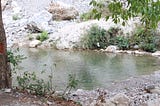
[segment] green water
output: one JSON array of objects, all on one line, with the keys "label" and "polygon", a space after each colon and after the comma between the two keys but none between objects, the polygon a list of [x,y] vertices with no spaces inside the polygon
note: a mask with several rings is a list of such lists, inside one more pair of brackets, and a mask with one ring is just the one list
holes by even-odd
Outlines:
[{"label": "green water", "polygon": [[[110,85],[111,83],[123,80],[128,78],[131,77],[142,75],[150,74],[154,71],[160,70],[160,59],[154,58],[156,57],[146,56],[138,56],[123,54],[115,55],[117,54],[111,54],[101,53],[90,51],[61,51],[49,49],[43,50],[45,49],[35,49],[31,48],[33,49],[22,49],[21,48],[20,53],[25,55],[27,57],[20,65],[24,67],[18,72],[31,71],[35,71],[38,76],[38,77],[43,78],[46,80],[48,79],[48,75],[51,75],[53,72],[53,85],[57,87],[59,89],[64,89],[66,85],[68,79],[68,75],[71,74],[75,74],[78,80],[79,80],[79,84],[78,88],[87,89],[95,89],[100,87],[104,88]],[[42,69],[47,71],[43,74],[41,74]]]}]

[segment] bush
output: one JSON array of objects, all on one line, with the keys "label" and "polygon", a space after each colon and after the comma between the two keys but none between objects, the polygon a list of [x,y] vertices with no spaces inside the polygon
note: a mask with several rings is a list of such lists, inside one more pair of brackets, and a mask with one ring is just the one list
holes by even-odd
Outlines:
[{"label": "bush", "polygon": [[48,39],[48,32],[44,31],[42,33],[36,37],[36,39],[41,41],[42,42]]},{"label": "bush", "polygon": [[[95,12],[94,10],[91,10],[87,12],[80,15],[80,18],[82,21],[87,21],[87,20],[95,19],[96,15],[94,15],[94,12]],[[111,13],[109,12],[108,8],[101,8],[101,9],[97,9],[96,11],[99,11],[101,14],[99,14],[99,15],[102,15],[103,18],[107,18],[105,17],[106,15],[111,15]],[[97,15],[98,15],[98,14]]]},{"label": "bush", "polygon": [[155,31],[147,29],[149,30],[144,29],[146,28],[138,28],[136,32],[130,39],[130,44],[133,48],[134,45],[138,45],[140,48],[141,49],[148,52],[155,52],[158,46],[158,44],[157,44],[160,40],[160,39],[156,39],[157,34],[156,33]]},{"label": "bush", "polygon": [[[51,81],[45,82],[44,79],[39,79],[35,73],[36,72],[29,72],[27,71],[22,74],[23,75],[17,76],[18,85],[20,86],[18,88],[21,90],[25,90],[30,91],[31,94],[39,95],[43,96],[51,91],[52,91],[51,83],[52,83]],[[42,72],[41,73],[42,75]]]},{"label": "bush", "polygon": [[89,11],[80,15],[80,18],[82,21],[86,21],[90,19],[94,19],[94,18],[91,11]]},{"label": "bush", "polygon": [[121,34],[122,34],[122,32],[120,28],[115,28],[111,27],[107,32],[105,29],[101,28],[96,25],[93,25],[87,32],[85,36],[82,40],[82,42],[83,48],[92,49],[105,49],[107,46],[112,45],[117,45],[117,44],[122,47],[119,48],[128,48],[127,45],[128,47],[128,42],[127,39],[128,41],[127,37],[126,40],[123,36],[122,39],[117,37],[118,36]]},{"label": "bush", "polygon": [[104,48],[102,49],[106,48],[107,45],[108,47],[108,39],[106,30],[101,28],[96,25],[95,25],[91,27],[87,32],[85,36],[82,40],[83,44],[83,47],[89,49],[97,49]]},{"label": "bush", "polygon": [[129,38],[128,37],[120,36],[115,36],[117,37],[113,38],[112,42],[109,44],[116,45],[119,47],[119,49],[124,50],[128,50],[130,47]]},{"label": "bush", "polygon": [[21,18],[17,15],[19,14],[14,14],[12,17],[13,20],[19,20]]},{"label": "bush", "polygon": [[145,43],[140,46],[144,51],[151,52],[155,52],[156,51],[156,47],[155,44],[151,43]]}]

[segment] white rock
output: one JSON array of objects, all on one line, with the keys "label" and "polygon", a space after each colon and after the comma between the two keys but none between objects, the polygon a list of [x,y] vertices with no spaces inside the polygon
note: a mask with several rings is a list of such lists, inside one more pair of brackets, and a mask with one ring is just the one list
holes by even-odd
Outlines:
[{"label": "white rock", "polygon": [[13,9],[13,14],[19,14],[20,13],[22,9],[21,8],[16,1],[12,1],[12,4],[11,5]]},{"label": "white rock", "polygon": [[130,50],[126,51],[126,53],[131,54],[133,54],[133,51],[128,51]]},{"label": "white rock", "polygon": [[30,42],[29,45],[30,48],[34,48],[41,44],[41,41],[37,40],[34,40]]},{"label": "white rock", "polygon": [[10,93],[11,91],[11,89],[7,89],[7,87],[4,92],[6,93]]},{"label": "white rock", "polygon": [[77,18],[76,17],[79,13],[78,12],[73,6],[62,3],[64,2],[60,2],[56,1],[58,2],[53,2],[51,3],[48,11],[51,13],[52,13],[53,17],[53,19],[58,20],[69,20]]},{"label": "white rock", "polygon": [[136,51],[133,52],[136,54],[141,55],[145,55],[149,54],[149,53],[141,51],[136,50]]},{"label": "white rock", "polygon": [[116,105],[110,101],[108,100],[103,103],[100,101],[95,101],[95,100],[88,106],[118,106]]},{"label": "white rock", "polygon": [[155,100],[150,100],[148,101],[146,106],[160,106],[160,99],[153,99]]},{"label": "white rock", "polygon": [[152,56],[160,56],[160,51],[156,51],[155,53],[152,53]]},{"label": "white rock", "polygon": [[156,87],[156,88],[150,90],[151,93],[155,94],[159,94],[160,96],[160,88]]},{"label": "white rock", "polygon": [[49,31],[49,27],[48,23],[52,18],[52,16],[48,11],[45,10],[41,11],[42,12],[36,14],[32,17],[29,19],[28,23],[27,28],[34,32],[35,31],[45,31],[43,30],[48,31]]},{"label": "white rock", "polygon": [[71,95],[81,95],[85,92],[84,91],[83,89],[78,89]]},{"label": "white rock", "polygon": [[139,48],[139,46],[138,45],[134,45],[133,49],[138,50]]},{"label": "white rock", "polygon": [[106,52],[110,52],[115,53],[116,51],[117,49],[118,51],[118,47],[113,45],[109,46],[105,49]]},{"label": "white rock", "polygon": [[109,100],[106,100],[105,106],[117,106],[117,105],[113,103]]},{"label": "white rock", "polygon": [[48,105],[52,105],[52,102],[48,101],[47,102]]},{"label": "white rock", "polygon": [[130,102],[130,99],[124,94],[118,94],[116,95],[112,98],[109,100],[113,103],[117,105],[115,106],[129,106]]}]

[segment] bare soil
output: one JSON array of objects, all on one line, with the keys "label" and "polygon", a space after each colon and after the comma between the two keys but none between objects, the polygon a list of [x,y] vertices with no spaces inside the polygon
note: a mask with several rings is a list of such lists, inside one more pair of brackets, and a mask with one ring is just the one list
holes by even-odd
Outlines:
[{"label": "bare soil", "polygon": [[13,90],[11,93],[5,93],[4,91],[0,91],[0,106],[81,106],[75,102],[74,102],[70,100],[66,100],[62,98],[58,97],[51,97],[47,98],[43,97],[40,97],[23,92],[24,93],[22,93],[18,91]]}]

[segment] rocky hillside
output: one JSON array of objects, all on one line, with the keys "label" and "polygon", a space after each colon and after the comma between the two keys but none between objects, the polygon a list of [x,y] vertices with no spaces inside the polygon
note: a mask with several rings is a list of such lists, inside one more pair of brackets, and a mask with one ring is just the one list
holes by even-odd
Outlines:
[{"label": "rocky hillside", "polygon": [[[71,49],[76,46],[80,43],[81,39],[86,31],[88,29],[94,24],[96,24],[103,28],[108,29],[111,27],[119,27],[123,30],[124,34],[132,33],[139,22],[139,19],[135,19],[128,21],[128,24],[124,27],[119,24],[118,25],[114,24],[111,20],[106,21],[102,19],[100,21],[94,20],[87,21],[83,22],[79,20],[80,15],[85,12],[90,11],[88,10],[92,7],[88,4],[91,0],[43,0],[40,3],[38,0],[4,0],[3,5],[3,18],[7,37],[8,47],[15,46],[21,46],[25,45],[27,46],[31,45],[31,47],[37,47],[38,44],[42,47],[49,47],[53,46],[59,49]],[[48,32],[48,37],[49,39],[43,42],[38,42],[35,39],[38,34],[44,30]],[[32,40],[30,39],[33,38]]]}]

